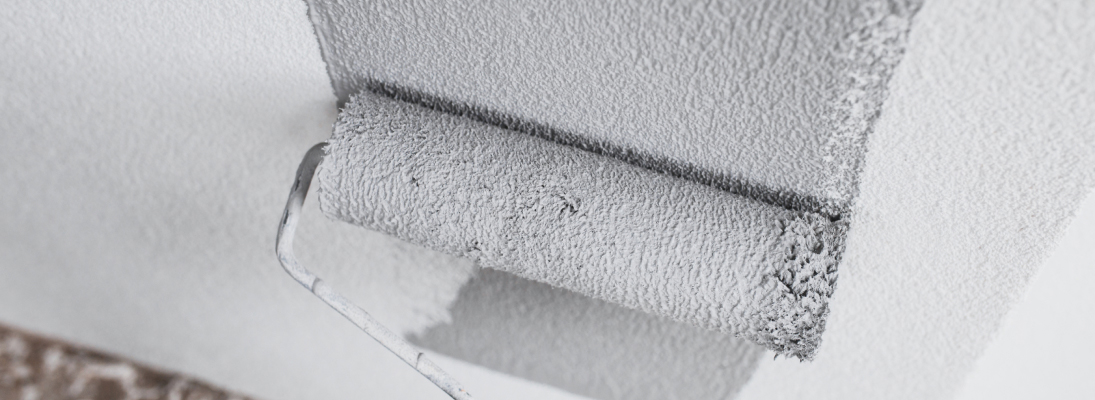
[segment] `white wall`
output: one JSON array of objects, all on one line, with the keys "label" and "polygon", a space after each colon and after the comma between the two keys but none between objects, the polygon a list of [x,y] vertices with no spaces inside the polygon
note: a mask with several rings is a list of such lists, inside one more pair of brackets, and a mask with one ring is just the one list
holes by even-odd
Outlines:
[{"label": "white wall", "polygon": [[[443,394],[282,273],[273,253],[274,233],[297,165],[307,147],[329,136],[336,103],[302,0],[258,1],[101,2],[67,1],[18,1],[0,9],[0,158],[0,321],[195,376],[265,399],[359,398],[365,392],[383,397],[442,398]],[[300,256],[338,288],[354,288],[349,295],[399,331],[412,331],[447,317],[444,307],[470,273],[471,265],[341,223],[328,222],[310,202],[300,234]],[[490,399],[510,391],[558,393],[474,368],[453,371]],[[436,283],[427,289],[419,283],[429,278]]]},{"label": "white wall", "polygon": [[[920,1],[734,1],[506,2],[384,1],[350,2],[310,0],[310,9],[335,91],[342,98],[380,83],[398,86],[397,94],[420,92],[442,106],[470,110],[473,116],[490,121],[513,122],[525,131],[558,139],[638,152],[640,162],[682,170],[726,184],[729,180],[757,191],[777,191],[800,202],[825,201],[842,213],[854,191],[855,174],[865,148],[861,143],[880,105],[891,69],[899,60],[910,19]],[[727,398],[736,392],[755,364],[756,351],[742,351],[738,342],[655,318],[551,293],[531,282],[515,280],[504,285],[498,279],[469,285],[457,301],[452,325],[434,328],[424,346],[507,372],[601,398],[678,395],[684,398]],[[491,265],[507,271],[525,271],[521,265]],[[615,318],[577,318],[611,313]],[[663,310],[678,310],[677,304],[663,305]]]},{"label": "white wall", "polygon": [[[279,2],[177,2],[154,6],[140,2],[23,1],[0,8],[0,184],[0,321],[82,343],[270,399],[358,398],[362,393],[436,399],[441,394],[286,277],[272,254],[274,231],[298,159],[310,144],[328,137],[335,102],[302,1]],[[871,144],[857,216],[822,352],[813,364],[765,360],[742,398],[945,398],[953,394],[1095,178],[1093,131],[1092,6],[1079,2],[1014,4],[929,1],[914,27],[909,50]],[[309,206],[299,244],[302,259],[388,324],[409,332],[446,318],[444,308],[471,271],[470,265],[340,223],[328,222]],[[563,393],[443,359],[439,360],[485,398],[534,393],[563,397]]]},{"label": "white wall", "polygon": [[[382,1],[352,2],[309,0],[335,90],[341,99],[378,82],[441,98],[443,103],[472,109],[478,118],[522,121],[524,130],[608,151],[645,165],[677,172],[701,181],[795,207],[834,214],[847,212],[866,136],[884,98],[886,84],[904,46],[904,37],[920,0],[788,1],[571,1]],[[536,123],[546,125],[552,132],[537,132]]]},{"label": "white wall", "polygon": [[858,202],[823,344],[814,363],[763,362],[741,396],[745,399],[944,399],[953,396],[1007,313],[1062,233],[1074,211],[1095,184],[1095,72],[1092,56],[1095,51],[1095,8],[1090,2],[1037,2],[938,1],[925,3],[910,34],[906,56],[891,81],[890,96],[870,141]]},{"label": "white wall", "polygon": [[998,333],[974,367],[956,400],[1020,398],[1026,399],[1041,398],[1068,400],[1089,399],[1095,391],[1095,363],[1090,362],[1095,354],[1095,301],[1095,291],[1090,290],[1089,283],[1095,281],[1095,252],[1090,251],[1095,242],[1095,193],[1089,195],[1052,254],[1032,280],[1023,297],[1005,318]]}]

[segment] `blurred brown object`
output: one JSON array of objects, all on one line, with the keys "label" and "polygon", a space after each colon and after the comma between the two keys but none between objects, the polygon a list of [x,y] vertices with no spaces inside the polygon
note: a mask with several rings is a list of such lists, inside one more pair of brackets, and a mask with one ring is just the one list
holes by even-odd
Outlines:
[{"label": "blurred brown object", "polygon": [[246,396],[230,393],[182,375],[161,371],[139,364],[56,340],[18,330],[0,324],[0,399],[23,400],[59,400],[63,399],[82,400],[250,400]]}]

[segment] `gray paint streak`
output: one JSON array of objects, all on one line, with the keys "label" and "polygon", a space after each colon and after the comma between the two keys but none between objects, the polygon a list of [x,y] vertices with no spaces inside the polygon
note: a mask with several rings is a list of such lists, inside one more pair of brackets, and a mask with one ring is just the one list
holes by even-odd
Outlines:
[{"label": "gray paint streak", "polygon": [[[295,164],[306,147],[329,136],[335,101],[302,4],[298,1],[79,2],[38,0],[4,7],[1,27],[0,58],[0,179],[9,196],[0,197],[5,213],[0,216],[0,316],[2,320],[272,399],[359,399],[364,392],[379,397],[440,398],[442,394],[279,272],[269,247]],[[863,180],[857,220],[845,258],[822,349],[813,364],[764,358],[740,399],[809,399],[947,398],[1014,295],[1023,288],[1023,271],[1037,268],[1037,249],[1047,248],[1083,192],[1073,188],[1095,186],[1092,132],[1094,9],[1089,2],[990,2],[931,1],[917,18],[911,49],[890,87],[894,92],[871,140],[875,171]],[[455,297],[471,262],[442,255],[352,225],[320,217],[314,203],[307,205],[299,239],[299,256],[383,322],[406,332],[446,318],[443,306]],[[527,399],[552,390],[442,357],[437,359],[482,395],[493,389],[500,400],[516,392]]]},{"label": "gray paint streak", "polygon": [[701,184],[664,175],[611,158],[368,93],[353,97],[340,115],[317,173],[318,196],[322,210],[330,217],[384,232],[426,247],[474,260],[481,266],[495,268],[625,306],[707,328],[734,333],[786,355],[811,359],[820,341],[835,280],[845,225],[815,214],[787,210],[734,195]]},{"label": "gray paint streak", "polygon": [[[828,9],[797,3],[768,4],[730,4],[728,20],[703,19],[719,14],[701,10],[689,24],[665,23],[682,15],[660,14],[635,3],[613,4],[592,13],[573,12],[582,5],[473,4],[462,14],[435,5],[345,4],[314,0],[309,8],[337,95],[344,101],[350,93],[365,89],[626,160],[637,165],[793,209],[818,211],[833,216],[845,213],[855,192],[855,181],[866,135],[884,97],[887,78],[901,56],[909,20],[920,2],[867,2],[834,4]],[[676,68],[653,70],[635,63],[657,62],[672,54]],[[513,18],[522,10],[540,10],[535,21]],[[632,60],[634,69],[616,61],[614,70],[602,68],[614,58]],[[494,365],[510,373],[522,374],[513,361]],[[541,381],[572,388],[581,385],[541,376]],[[673,39],[693,42],[688,50],[674,49]],[[557,6],[572,8],[554,15],[542,11]],[[707,104],[670,100],[674,95],[687,100],[703,99]],[[690,360],[691,354],[666,355],[674,360]],[[660,22],[653,24],[624,24],[625,20]],[[692,31],[672,31],[673,26],[688,26]],[[780,39],[769,34],[790,31]],[[811,80],[804,68],[816,73]],[[719,124],[736,128],[714,129]],[[683,70],[687,76],[670,76]],[[676,338],[665,338],[661,347]]]},{"label": "gray paint streak", "polygon": [[454,323],[436,326],[412,341],[443,353],[524,378],[550,384],[584,396],[601,399],[732,399],[750,377],[763,352],[761,347],[731,336],[656,317],[499,271],[483,269],[465,286],[451,309]]},{"label": "gray paint streak", "polygon": [[311,12],[337,96],[344,101],[352,93],[382,84],[436,96],[445,104],[491,121],[520,121],[517,126],[548,126],[554,138],[654,165],[658,169],[683,173],[686,177],[769,202],[835,216],[845,212],[854,196],[855,178],[866,135],[882,101],[890,72],[901,56],[905,33],[919,1],[755,2],[628,1],[614,2],[559,1],[555,2],[410,2],[394,1],[346,2],[311,0]]}]

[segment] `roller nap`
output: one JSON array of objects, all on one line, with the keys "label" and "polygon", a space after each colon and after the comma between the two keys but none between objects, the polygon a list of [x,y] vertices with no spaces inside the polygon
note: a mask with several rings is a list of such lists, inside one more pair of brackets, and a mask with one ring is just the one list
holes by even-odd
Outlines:
[{"label": "roller nap", "polygon": [[365,93],[355,96],[341,113],[317,174],[320,208],[330,217],[386,233],[429,248],[473,259],[484,267],[497,269],[636,309],[748,338],[781,354],[811,359],[820,341],[836,276],[844,225],[813,214],[773,206],[589,152],[418,106]]}]

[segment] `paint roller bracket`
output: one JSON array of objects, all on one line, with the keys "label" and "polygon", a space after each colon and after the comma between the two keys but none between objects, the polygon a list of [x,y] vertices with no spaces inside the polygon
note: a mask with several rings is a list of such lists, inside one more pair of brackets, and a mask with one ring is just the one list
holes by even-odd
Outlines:
[{"label": "paint roller bracket", "polygon": [[472,400],[471,396],[463,386],[401,337],[382,325],[363,310],[338,293],[328,284],[299,264],[293,251],[293,241],[304,201],[316,169],[324,157],[326,142],[321,142],[310,148],[300,163],[279,225],[275,249],[279,261],[286,272],[295,280],[357,326],[374,339],[424,376],[451,397],[460,400]]}]

